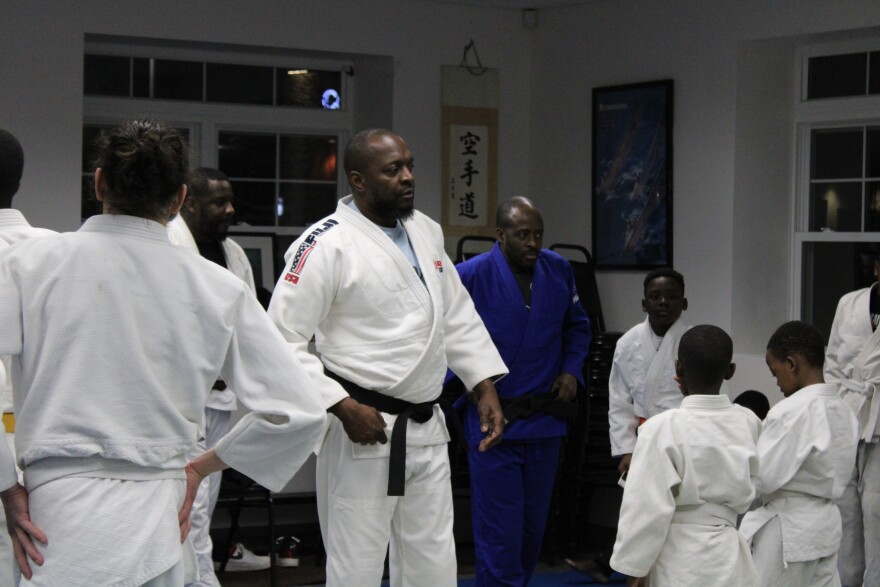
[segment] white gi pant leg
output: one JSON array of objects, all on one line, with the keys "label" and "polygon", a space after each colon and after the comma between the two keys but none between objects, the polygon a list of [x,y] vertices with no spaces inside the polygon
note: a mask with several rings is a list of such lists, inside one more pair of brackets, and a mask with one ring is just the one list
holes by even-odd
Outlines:
[{"label": "white gi pant leg", "polygon": [[[210,534],[210,524],[219,493],[222,476],[222,472],[217,472],[210,475],[202,481],[192,506],[190,535],[197,557],[200,581],[186,585],[193,587],[219,587],[220,585],[213,568],[213,546]],[[205,407],[205,438],[199,440],[193,453],[187,456],[191,459],[212,447],[231,429],[231,412]]]},{"label": "white gi pant leg", "polygon": [[880,444],[860,442],[855,470],[851,479],[838,503],[843,523],[843,535],[838,564],[843,587],[852,587],[880,585]]},{"label": "white gi pant leg", "polygon": [[[12,545],[12,540],[7,530],[6,525],[5,510],[0,506],[0,586],[7,585],[17,586],[21,574],[15,561]],[[5,439],[14,457],[15,454],[14,443],[14,434],[6,433]],[[18,470],[19,481],[21,481],[21,472]]]},{"label": "white gi pant leg", "polygon": [[390,587],[456,587],[457,569],[452,529],[453,517],[449,464],[446,444],[409,448],[406,461],[406,495],[402,497],[387,497],[389,445],[360,446],[351,443],[337,418],[331,418],[329,429],[317,461],[316,487],[319,516],[327,557],[327,587],[377,587],[381,584],[385,555],[390,543]]},{"label": "white gi pant leg", "polygon": [[809,561],[784,563],[781,524],[778,517],[774,517],[761,528],[755,535],[752,542],[753,560],[761,576],[761,587],[840,587],[841,583],[837,569],[837,554]]}]

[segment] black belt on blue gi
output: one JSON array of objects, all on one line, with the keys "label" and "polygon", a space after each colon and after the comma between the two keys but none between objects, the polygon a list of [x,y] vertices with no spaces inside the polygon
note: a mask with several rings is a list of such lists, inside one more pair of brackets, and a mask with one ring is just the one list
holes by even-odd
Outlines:
[{"label": "black belt on blue gi", "polygon": [[[433,406],[442,402],[440,398],[428,402],[414,403],[388,396],[376,391],[369,390],[343,378],[325,368],[325,374],[342,385],[343,389],[357,402],[373,407],[379,411],[398,416],[392,429],[389,468],[389,475],[387,495],[392,496],[404,496],[405,490],[406,431],[409,419],[423,424],[433,417]],[[453,417],[453,424],[460,428],[460,423]]]},{"label": "black belt on blue gi", "polygon": [[574,402],[566,402],[558,399],[554,392],[548,392],[537,394],[520,396],[515,398],[499,398],[504,417],[507,422],[512,422],[518,419],[526,418],[538,413],[543,413],[573,419],[578,416],[578,404]]}]

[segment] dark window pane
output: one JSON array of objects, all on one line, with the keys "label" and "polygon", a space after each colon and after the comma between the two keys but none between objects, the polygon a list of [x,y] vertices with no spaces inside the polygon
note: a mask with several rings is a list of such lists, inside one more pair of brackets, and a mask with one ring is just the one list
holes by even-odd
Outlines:
[{"label": "dark window pane", "polygon": [[263,67],[227,64],[207,63],[206,100],[212,102],[221,102],[272,105],[273,81],[272,67]]},{"label": "dark window pane", "polygon": [[812,130],[811,150],[811,179],[862,178],[862,129],[834,129],[832,130]]},{"label": "dark window pane", "polygon": [[277,200],[275,182],[259,182],[231,180],[235,199],[234,207],[236,211],[234,218],[235,224],[244,223],[254,226],[275,226],[275,210]]},{"label": "dark window pane", "polygon": [[81,219],[84,220],[94,215],[102,214],[102,204],[96,198],[94,194],[93,179],[92,175],[82,176],[81,185]]},{"label": "dark window pane", "polygon": [[288,179],[336,180],[337,150],[337,142],[335,137],[321,136],[303,136],[281,135],[280,140],[280,178]]},{"label": "dark window pane", "polygon": [[130,58],[126,57],[95,55],[85,54],[84,59],[84,94],[89,95],[119,96],[130,97]]},{"label": "dark window pane", "polygon": [[150,98],[150,59],[144,58],[133,58],[133,97]]},{"label": "dark window pane", "polygon": [[869,79],[868,90],[869,94],[876,94],[880,93],[880,51],[870,52]]},{"label": "dark window pane", "polygon": [[847,96],[860,96],[866,94],[867,53],[856,53],[851,54],[814,57],[809,59],[808,70],[808,99],[827,98]]},{"label": "dark window pane", "polygon": [[810,202],[810,231],[819,231],[825,229],[841,232],[861,232],[861,183],[854,182],[852,183],[824,183],[811,185]]},{"label": "dark window pane", "polygon": [[280,189],[279,226],[307,226],[335,211],[337,198],[335,185],[319,184],[296,184],[282,183]]},{"label": "dark window pane", "polygon": [[871,178],[880,178],[880,127],[867,127],[866,146],[866,167],[865,176]]},{"label": "dark window pane", "polygon": [[277,68],[277,105],[332,109],[341,109],[342,104],[341,81],[341,73],[334,71],[322,71],[291,68],[291,69]]},{"label": "dark window pane", "polygon": [[154,64],[154,98],[202,101],[203,97],[202,93],[203,83],[203,64],[199,62],[155,59]]},{"label": "dark window pane", "polygon": [[218,158],[219,167],[228,177],[272,179],[276,179],[276,135],[270,134],[219,132],[218,145],[219,149]]},{"label": "dark window pane", "polygon": [[866,192],[866,199],[865,231],[870,232],[880,232],[880,182],[867,182],[865,186]]},{"label": "dark window pane", "polygon": [[876,243],[845,243],[815,242],[804,243],[803,256],[803,278],[801,319],[816,326],[827,342],[837,304],[842,295],[851,291],[871,285],[876,280],[873,274],[873,262],[876,257]]}]

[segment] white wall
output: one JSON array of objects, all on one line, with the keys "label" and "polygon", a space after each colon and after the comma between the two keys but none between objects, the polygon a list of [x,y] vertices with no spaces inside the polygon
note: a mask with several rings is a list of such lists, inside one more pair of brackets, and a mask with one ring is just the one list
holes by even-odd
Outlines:
[{"label": "white wall", "polygon": [[[773,144],[787,145],[791,138],[790,121],[761,110],[762,91],[770,98],[769,107],[784,114],[794,74],[793,37],[880,25],[880,2],[857,0],[774,1],[752,0],[706,2],[698,0],[602,0],[575,6],[541,10],[534,45],[533,92],[536,98],[532,112],[531,192],[543,207],[549,242],[566,241],[590,245],[591,125],[591,88],[667,78],[675,80],[673,165],[674,203],[674,266],[685,275],[690,308],[685,316],[690,323],[715,323],[733,334],[740,369],[731,386],[733,392],[756,387],[775,400],[778,394],[763,364],[763,346],[775,326],[791,318],[789,304],[790,152],[759,144],[758,132],[764,124]],[[640,310],[642,272],[601,272],[598,279],[608,329],[624,330],[644,317]],[[757,40],[775,39],[762,46]],[[761,153],[749,152],[758,145]]]}]

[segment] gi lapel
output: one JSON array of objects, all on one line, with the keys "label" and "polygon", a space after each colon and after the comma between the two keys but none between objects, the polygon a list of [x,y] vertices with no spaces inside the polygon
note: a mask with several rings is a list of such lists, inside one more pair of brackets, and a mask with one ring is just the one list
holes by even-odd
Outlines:
[{"label": "gi lapel", "polygon": [[[661,383],[664,372],[668,373],[669,368],[676,357],[679,339],[686,330],[683,320],[679,318],[669,329],[664,336],[660,346],[653,358],[646,375],[644,401],[645,417],[650,417],[654,415],[653,407],[658,385]],[[650,337],[650,324],[647,324],[648,333]],[[653,340],[649,347],[653,349]],[[672,382],[666,381],[667,384]]]}]

